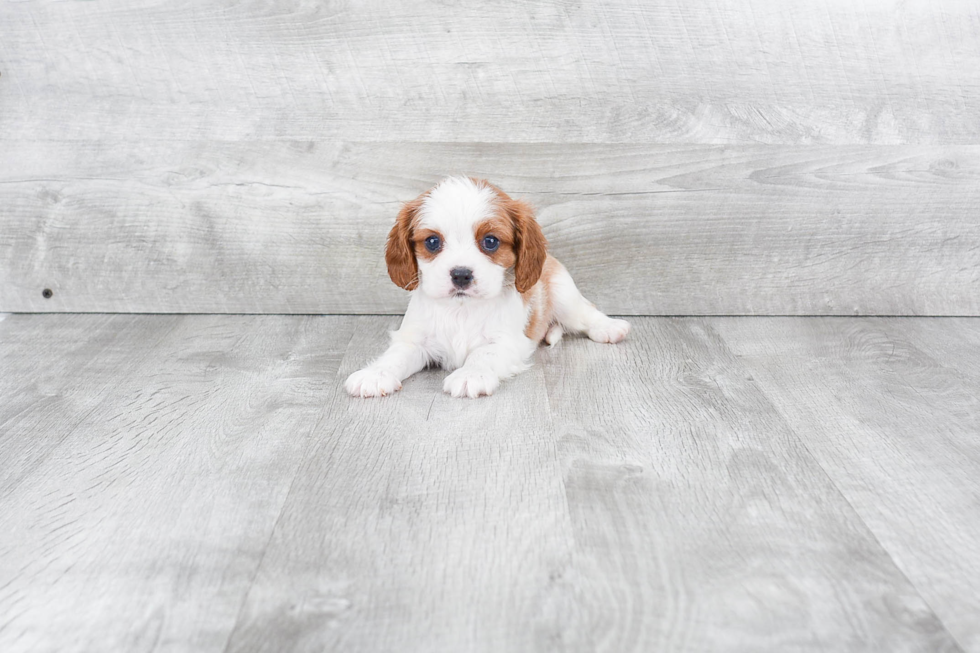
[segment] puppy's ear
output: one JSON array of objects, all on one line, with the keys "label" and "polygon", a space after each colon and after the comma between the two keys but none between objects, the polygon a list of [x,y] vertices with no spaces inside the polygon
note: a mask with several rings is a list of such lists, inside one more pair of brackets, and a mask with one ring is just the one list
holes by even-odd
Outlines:
[{"label": "puppy's ear", "polygon": [[522,293],[533,287],[540,277],[547,257],[547,242],[540,227],[535,219],[533,209],[526,202],[519,200],[508,200],[506,210],[512,221],[515,229],[515,246],[516,250],[515,281],[516,289]]},{"label": "puppy's ear", "polygon": [[397,285],[407,290],[414,290],[418,285],[418,267],[412,240],[413,232],[413,225],[418,211],[422,203],[421,197],[405,204],[400,211],[387,239],[385,257],[390,278]]}]

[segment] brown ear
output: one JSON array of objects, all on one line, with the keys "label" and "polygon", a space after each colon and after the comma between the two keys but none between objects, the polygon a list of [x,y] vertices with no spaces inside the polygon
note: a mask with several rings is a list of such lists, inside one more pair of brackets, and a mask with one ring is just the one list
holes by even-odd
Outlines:
[{"label": "brown ear", "polygon": [[508,200],[506,209],[515,227],[515,247],[516,251],[515,280],[516,289],[522,293],[530,289],[540,278],[547,256],[547,242],[540,227],[535,219],[533,209],[525,202],[518,200]]},{"label": "brown ear", "polygon": [[418,268],[412,240],[413,223],[423,200],[418,198],[405,204],[400,211],[387,239],[385,257],[390,278],[397,285],[407,290],[414,290],[418,284]]}]

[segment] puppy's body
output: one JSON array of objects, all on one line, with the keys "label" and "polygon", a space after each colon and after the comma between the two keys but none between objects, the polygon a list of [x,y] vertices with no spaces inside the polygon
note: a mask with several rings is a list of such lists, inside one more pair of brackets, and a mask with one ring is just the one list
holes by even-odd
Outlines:
[{"label": "puppy's body", "polygon": [[388,239],[386,258],[391,279],[413,293],[400,329],[391,333],[391,346],[380,358],[348,378],[345,387],[352,396],[383,396],[397,391],[405,378],[433,363],[453,372],[444,381],[444,390],[456,397],[490,395],[499,385],[500,381],[528,368],[533,352],[542,340],[554,345],[565,332],[586,333],[597,342],[619,342],[630,330],[627,321],[610,319],[583,298],[565,268],[546,252],[547,244],[529,206],[511,198],[487,182],[465,178],[448,178],[403,208]]}]

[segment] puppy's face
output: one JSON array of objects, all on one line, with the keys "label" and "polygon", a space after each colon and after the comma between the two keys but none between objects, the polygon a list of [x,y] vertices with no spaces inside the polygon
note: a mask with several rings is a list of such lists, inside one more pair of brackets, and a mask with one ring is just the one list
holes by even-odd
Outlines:
[{"label": "puppy's face", "polygon": [[528,205],[511,198],[488,182],[452,176],[403,207],[388,238],[386,253],[389,275],[396,284],[408,290],[419,288],[427,296],[438,299],[456,298],[461,301],[492,298],[511,285],[524,292],[532,287],[540,277],[546,256],[546,241]]}]

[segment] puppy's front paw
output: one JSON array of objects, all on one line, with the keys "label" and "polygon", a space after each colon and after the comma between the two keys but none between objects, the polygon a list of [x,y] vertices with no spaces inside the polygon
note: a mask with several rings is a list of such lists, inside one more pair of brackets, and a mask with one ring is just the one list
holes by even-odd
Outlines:
[{"label": "puppy's front paw", "polygon": [[391,395],[402,387],[399,379],[388,371],[366,368],[353,373],[346,379],[345,388],[350,395],[356,397],[372,397]]},{"label": "puppy's front paw", "polygon": [[444,391],[456,398],[464,397],[475,398],[484,395],[490,396],[500,384],[500,380],[496,373],[486,369],[476,368],[468,368],[464,366],[447,376],[444,382]]},{"label": "puppy's front paw", "polygon": [[622,341],[630,331],[630,324],[625,320],[609,318],[607,317],[588,330],[588,335],[591,340],[602,343],[616,343]]}]

